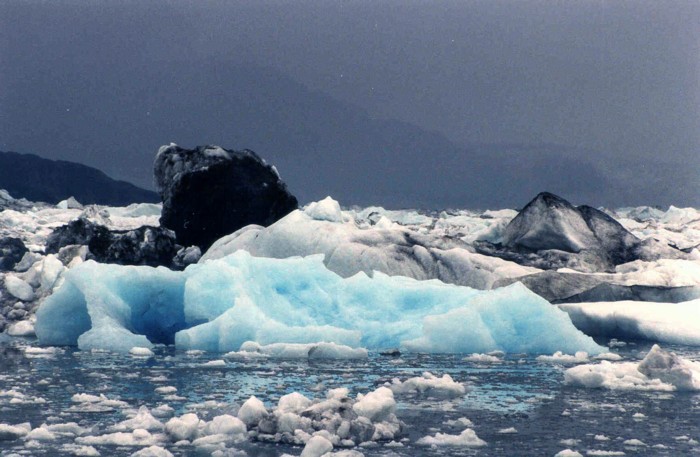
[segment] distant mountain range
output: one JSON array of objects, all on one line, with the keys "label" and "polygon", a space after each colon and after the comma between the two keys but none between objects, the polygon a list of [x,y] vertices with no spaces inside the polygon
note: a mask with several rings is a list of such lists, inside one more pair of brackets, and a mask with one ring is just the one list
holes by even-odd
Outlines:
[{"label": "distant mountain range", "polygon": [[160,202],[159,196],[155,192],[143,189],[127,182],[114,180],[101,171],[94,168],[73,162],[48,160],[35,155],[0,151],[0,189],[6,189],[14,198],[25,198],[32,201],[41,201],[54,204],[71,196],[75,197],[80,203],[87,204],[122,205],[138,202]]},{"label": "distant mountain range", "polygon": [[[58,74],[35,74],[33,78],[52,78],[40,86],[57,88],[55,93],[18,98],[12,94],[29,94],[34,80],[15,78],[16,83],[28,86],[4,93],[4,120],[0,124],[0,145],[49,157],[70,158],[96,167],[145,187],[151,185],[154,155],[160,145],[175,142],[185,148],[210,143],[233,149],[250,148],[275,166],[301,204],[331,195],[345,205],[382,205],[387,207],[458,208],[494,208],[523,206],[533,194],[546,190],[560,195],[576,204],[617,207],[631,205],[687,205],[699,203],[700,181],[694,176],[692,167],[651,167],[626,158],[568,146],[528,144],[456,144],[442,135],[404,122],[373,118],[367,111],[302,85],[277,70],[234,62],[201,59],[197,64],[167,61],[114,66],[111,62],[102,71],[99,85],[85,77],[79,68]],[[682,186],[668,186],[670,176]],[[38,136],[34,125],[43,126]],[[32,123],[22,121],[31,114]]]}]

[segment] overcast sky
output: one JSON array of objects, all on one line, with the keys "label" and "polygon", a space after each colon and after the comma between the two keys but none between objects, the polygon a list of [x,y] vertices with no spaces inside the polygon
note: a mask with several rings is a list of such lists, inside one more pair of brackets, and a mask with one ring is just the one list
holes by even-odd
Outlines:
[{"label": "overcast sky", "polygon": [[[660,203],[700,204],[700,1],[684,1],[400,1],[309,1],[279,2],[249,1],[5,1],[0,3],[0,148],[86,163],[148,187],[153,153],[159,144],[169,142],[175,134],[161,127],[145,128],[147,116],[165,119],[163,100],[152,100],[143,110],[139,101],[160,89],[164,79],[194,106],[201,108],[192,122],[207,122],[206,104],[215,103],[216,91],[192,90],[187,81],[173,81],[175,69],[214,61],[245,68],[267,67],[309,89],[363,110],[370,119],[393,119],[441,136],[460,149],[485,144],[551,146],[578,150],[595,166],[639,187],[641,178],[657,188]],[[264,145],[264,133],[228,135],[233,127],[218,122],[221,112],[211,111],[211,125],[221,125],[222,133],[215,128],[188,132],[183,147],[228,140],[230,149]],[[220,87],[224,74],[194,75],[199,86]],[[290,180],[302,189],[306,184],[300,171],[290,169]],[[267,123],[266,112],[251,110],[252,122]],[[442,194],[438,193],[423,203],[440,207]],[[283,157],[281,150],[258,150],[262,156]],[[407,203],[386,193],[381,204]],[[264,89],[270,98],[286,96]],[[352,166],[337,172],[353,176]],[[342,198],[345,189],[332,189]],[[106,111],[98,114],[97,100]],[[164,74],[151,71],[162,66]]]}]

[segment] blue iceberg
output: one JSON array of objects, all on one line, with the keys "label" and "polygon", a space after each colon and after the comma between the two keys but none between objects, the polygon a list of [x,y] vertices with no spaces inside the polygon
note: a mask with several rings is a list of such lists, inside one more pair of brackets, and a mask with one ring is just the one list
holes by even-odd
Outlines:
[{"label": "blue iceberg", "polygon": [[437,280],[421,281],[403,277],[391,277],[375,271],[371,277],[362,272],[345,279],[324,267],[322,255],[282,259],[256,258],[243,250],[222,258],[189,266],[185,271],[177,272],[160,267],[106,265],[89,261],[67,272],[63,286],[47,299],[37,312],[36,333],[41,343],[47,345],[76,345],[82,349],[98,348],[124,352],[133,347],[151,347],[158,343],[173,344],[182,349],[198,349],[215,352],[236,351],[246,340],[263,344],[328,342],[371,349],[399,347],[412,351],[461,353],[500,350],[507,352],[552,353],[556,351],[600,353],[605,350],[574,327],[567,315],[518,283],[497,290],[483,291],[443,283]]}]

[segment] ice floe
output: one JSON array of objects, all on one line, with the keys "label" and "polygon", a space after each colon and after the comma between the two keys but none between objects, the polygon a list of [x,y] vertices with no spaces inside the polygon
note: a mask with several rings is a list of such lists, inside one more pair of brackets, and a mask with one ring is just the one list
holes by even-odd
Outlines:
[{"label": "ice floe", "polygon": [[663,303],[628,301],[572,304],[559,305],[559,308],[568,313],[575,326],[587,334],[597,336],[602,336],[632,339],[644,339],[659,342],[700,346],[700,299],[687,302],[679,303]]},{"label": "ice floe", "polygon": [[665,351],[655,344],[642,361],[638,363],[632,362],[611,363],[605,360],[598,364],[579,365],[565,371],[565,383],[576,386],[592,388],[602,388],[626,390],[659,390],[663,391],[684,390],[700,390],[700,363],[684,359],[671,352]]}]

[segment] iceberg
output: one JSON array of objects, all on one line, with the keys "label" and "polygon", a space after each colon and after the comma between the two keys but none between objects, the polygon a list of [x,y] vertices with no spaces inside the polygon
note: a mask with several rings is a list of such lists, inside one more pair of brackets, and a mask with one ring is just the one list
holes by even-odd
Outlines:
[{"label": "iceberg", "polygon": [[700,300],[693,300],[688,302],[676,303],[639,302],[634,301],[604,302],[559,305],[559,308],[568,313],[574,325],[588,335],[612,337],[624,339],[639,339],[667,343],[700,346]]},{"label": "iceberg", "polygon": [[150,348],[159,343],[175,344],[178,349],[218,352],[238,351],[245,342],[252,341],[264,346],[276,343],[327,343],[372,349],[401,347],[415,352],[478,353],[493,351],[543,353],[585,351],[593,355],[605,350],[573,326],[568,315],[518,283],[493,291],[484,291],[443,283],[437,280],[421,281],[404,277],[391,277],[376,271],[371,277],[361,272],[345,279],[325,267],[322,255],[284,259],[257,258],[244,251],[238,251],[225,257],[189,267],[180,273],[160,267],[107,265],[88,261],[66,272],[63,286],[47,299],[38,310],[35,330],[40,343],[46,345],[76,345],[82,349],[105,349],[127,353],[133,347]]},{"label": "iceberg", "polygon": [[565,371],[565,384],[579,387],[594,388],[602,388],[622,390],[696,391],[700,390],[700,363],[685,359],[672,352],[665,351],[655,344],[641,362],[631,362],[613,363],[604,360],[599,364],[589,364],[576,366]]},{"label": "iceberg", "polygon": [[328,269],[344,277],[350,277],[361,271],[371,276],[374,270],[393,276],[405,276],[421,280],[438,279],[444,282],[481,289],[491,289],[497,280],[537,273],[542,270],[523,266],[498,258],[476,253],[469,244],[453,236],[443,236],[442,231],[422,233],[394,223],[383,216],[376,224],[368,226],[349,212],[342,211],[338,202],[328,197],[320,201],[309,204],[305,209],[293,211],[270,226],[249,225],[216,241],[200,259],[201,263],[220,258],[240,250],[245,250],[258,257],[279,258],[325,254],[324,263]]}]

